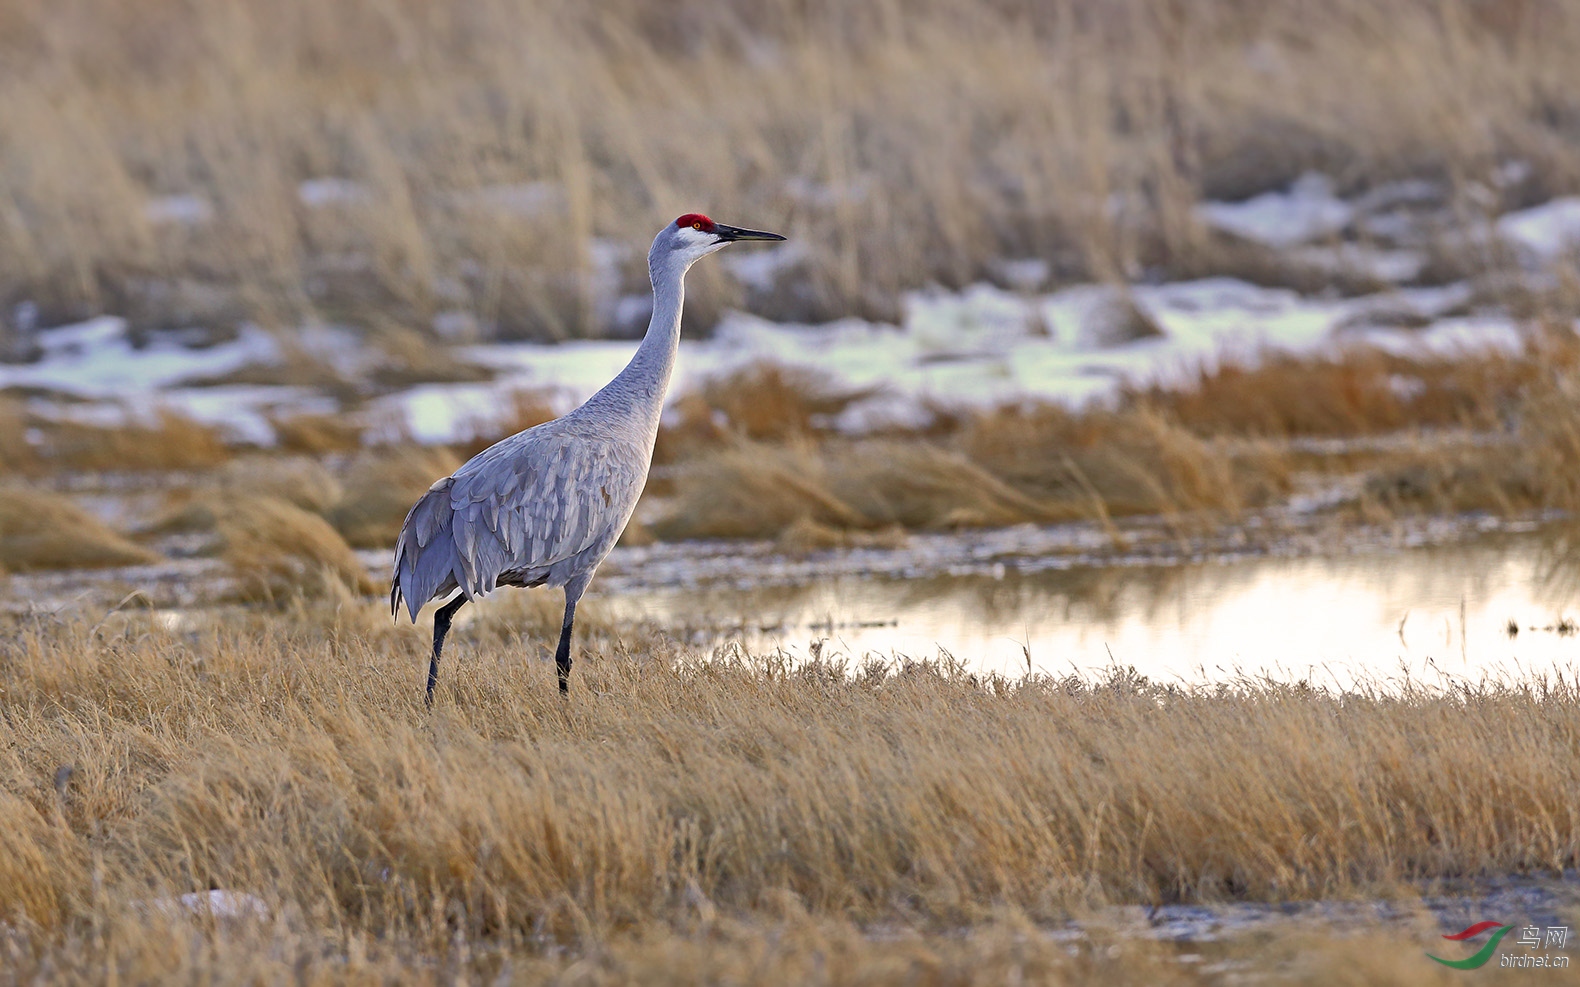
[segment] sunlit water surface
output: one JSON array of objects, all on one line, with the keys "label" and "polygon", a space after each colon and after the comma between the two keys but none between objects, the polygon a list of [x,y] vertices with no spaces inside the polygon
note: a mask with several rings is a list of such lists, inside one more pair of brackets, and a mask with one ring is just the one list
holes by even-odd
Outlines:
[{"label": "sunlit water surface", "polygon": [[1483,539],[1470,544],[1346,555],[1338,558],[1254,558],[1219,563],[1075,568],[1031,573],[1004,567],[1002,574],[901,579],[841,575],[799,586],[640,589],[605,599],[616,615],[651,619],[697,646],[726,646],[735,641],[752,653],[779,650],[795,657],[936,658],[942,650],[977,671],[1097,675],[1114,666],[1129,666],[1154,679],[1202,683],[1248,676],[1340,687],[1411,679],[1426,684],[1572,674],[1580,654],[1580,637],[1570,619],[1580,619],[1580,565],[1541,533]]}]

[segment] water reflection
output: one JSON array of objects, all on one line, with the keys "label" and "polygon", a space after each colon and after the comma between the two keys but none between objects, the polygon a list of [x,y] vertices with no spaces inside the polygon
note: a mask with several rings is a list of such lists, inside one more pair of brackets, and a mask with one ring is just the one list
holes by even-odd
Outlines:
[{"label": "water reflection", "polygon": [[611,598],[606,604],[623,615],[648,617],[701,646],[737,641],[754,651],[922,657],[945,650],[983,671],[1093,674],[1118,662],[1152,677],[1194,682],[1219,681],[1242,674],[1339,686],[1409,675],[1423,681],[1518,677],[1576,668],[1580,639],[1566,619],[1580,616],[1580,553],[1569,539],[1540,534],[1485,539],[1469,544],[1328,558],[1263,558],[1214,564],[1083,568],[1024,573],[1008,568],[1000,578],[976,576],[899,580],[838,576],[803,587],[652,589]]}]

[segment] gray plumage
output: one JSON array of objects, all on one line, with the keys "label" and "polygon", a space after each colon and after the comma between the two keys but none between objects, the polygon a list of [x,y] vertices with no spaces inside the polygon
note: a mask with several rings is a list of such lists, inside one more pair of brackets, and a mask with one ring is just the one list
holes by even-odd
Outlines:
[{"label": "gray plumage", "polygon": [[693,262],[739,239],[782,240],[775,234],[736,229],[692,213],[665,227],[654,240],[648,259],[654,294],[653,319],[635,355],[621,373],[574,412],[506,438],[479,453],[450,476],[436,481],[408,512],[396,545],[390,602],[397,615],[403,602],[413,621],[426,601],[460,593],[437,612],[426,697],[431,704],[439,657],[452,615],[463,603],[503,586],[564,586],[567,604],[556,658],[561,692],[568,690],[570,636],[576,603],[629,521],[646,482],[659,420],[678,348],[685,273]]}]

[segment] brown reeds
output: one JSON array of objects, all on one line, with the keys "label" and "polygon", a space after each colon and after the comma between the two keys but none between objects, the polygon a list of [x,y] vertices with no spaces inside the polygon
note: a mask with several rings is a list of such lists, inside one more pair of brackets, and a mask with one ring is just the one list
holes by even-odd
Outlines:
[{"label": "brown reeds", "polygon": [[145,564],[157,561],[157,554],[132,542],[101,521],[58,494],[19,488],[0,488],[0,572],[58,568],[94,568]]},{"label": "brown reeds", "polygon": [[815,447],[799,443],[783,446],[740,444],[703,454],[681,466],[671,479],[676,493],[663,516],[648,527],[660,539],[707,538],[772,538],[803,520],[837,528],[865,528],[873,521],[843,501],[828,487],[827,463]]},{"label": "brown reeds", "polygon": [[219,555],[229,564],[237,580],[237,593],[240,599],[281,603],[300,597],[317,597],[343,590],[363,594],[373,593],[377,587],[340,534],[323,518],[277,497],[254,495],[233,495],[213,504]]},{"label": "brown reeds", "polygon": [[[1125,390],[1114,404],[1074,410],[1050,403],[1020,402],[982,410],[934,409],[933,422],[920,429],[859,440],[837,432],[830,418],[860,395],[833,389],[793,371],[757,366],[683,396],[659,433],[656,473],[633,538],[782,538],[787,548],[858,543],[872,532],[891,542],[895,532],[1083,520],[1109,525],[1124,516],[1159,515],[1181,532],[1235,520],[1246,512],[1279,505],[1297,491],[1341,482],[1359,493],[1331,506],[1355,508],[1373,521],[1402,512],[1486,510],[1508,515],[1580,505],[1569,466],[1580,446],[1573,391],[1580,349],[1565,332],[1534,332],[1523,349],[1408,358],[1357,345],[1326,357],[1267,353],[1262,361],[1216,361],[1180,384]],[[279,497],[326,518],[356,548],[389,548],[409,507],[434,480],[455,470],[461,458],[451,449],[404,444],[364,449],[349,457],[249,454],[195,477],[196,497],[150,526],[149,533],[212,530],[217,517],[203,488]],[[536,395],[524,394],[511,427],[525,427],[552,414]],[[37,466],[36,445],[28,439],[7,455]],[[184,432],[172,422],[171,447]]]},{"label": "brown reeds", "polygon": [[216,471],[213,478],[226,496],[267,496],[288,502],[308,512],[323,515],[343,502],[346,495],[340,479],[320,462],[307,456],[249,455],[234,460]]},{"label": "brown reeds", "polygon": [[446,449],[403,445],[366,450],[355,458],[345,475],[343,496],[325,513],[327,518],[352,546],[360,548],[393,548],[406,515],[418,498],[437,480],[451,473],[462,463]]},{"label": "brown reeds", "polygon": [[[262,933],[291,959],[324,946],[385,956],[443,956],[458,964],[562,955],[628,957],[632,937],[686,952],[685,936],[746,936],[753,927],[848,922],[940,931],[1059,920],[1106,904],[1286,900],[1398,893],[1404,881],[1562,870],[1580,863],[1580,771],[1572,750],[1580,725],[1580,692],[1571,680],[1336,695],[1309,687],[1242,682],[1200,692],[1166,688],[1118,671],[1105,681],[983,679],[940,665],[854,669],[689,656],[626,628],[591,633],[569,704],[558,696],[547,661],[523,660],[518,643],[455,632],[455,659],[431,713],[421,705],[425,631],[391,627],[381,606],[344,602],[279,620],[240,616],[175,630],[135,613],[106,622],[20,623],[0,637],[0,875],[0,919],[27,933],[10,962],[64,962],[87,938],[150,969],[186,969],[186,947],[161,959],[139,948],[104,946],[105,927],[132,931],[186,920],[172,896],[214,888],[257,896],[273,916]],[[230,921],[202,920],[200,941],[268,952]]]},{"label": "brown reeds", "polygon": [[38,457],[36,451],[27,440],[27,418],[20,403],[0,397],[0,469],[10,475],[19,475],[36,468]]},{"label": "brown reeds", "polygon": [[1254,362],[1230,358],[1203,367],[1188,380],[1127,391],[1122,403],[1161,412],[1198,434],[1250,437],[1343,437],[1381,434],[1409,429],[1497,428],[1519,400],[1545,377],[1580,364],[1580,347],[1571,333],[1533,333],[1522,351],[1512,352],[1490,350],[1440,355],[1423,354],[1399,355],[1367,346],[1348,346],[1333,354],[1301,355],[1275,352],[1261,354]]},{"label": "brown reeds", "polygon": [[342,415],[296,414],[272,419],[270,425],[274,430],[278,446],[282,451],[312,455],[360,450],[364,444],[364,429],[361,424]]},{"label": "brown reeds", "polygon": [[779,537],[796,525],[853,530],[899,527],[914,530],[941,530],[1082,519],[1098,521],[1134,514],[1162,514],[1177,523],[1236,517],[1244,509],[1273,504],[1291,488],[1287,458],[1270,444],[1249,444],[1231,453],[1224,443],[1204,440],[1155,412],[1074,414],[1050,404],[963,415],[955,432],[933,439],[852,441],[828,436],[781,445],[735,442],[672,465],[666,474],[667,495],[652,529],[660,538]]},{"label": "brown reeds", "polygon": [[0,453],[7,458],[0,466],[15,462],[17,472],[24,474],[68,470],[158,471],[184,469],[205,469],[224,463],[233,453],[218,430],[170,411],[161,411],[152,423],[135,422],[113,427],[44,420],[23,414],[14,414],[11,421],[23,427],[19,435],[31,435],[34,441],[17,444],[14,439]]},{"label": "brown reeds", "polygon": [[841,388],[811,371],[768,363],[758,363],[726,377],[711,380],[703,385],[698,396],[709,411],[709,417],[730,433],[754,441],[781,441],[829,430],[829,420],[857,400],[869,396],[870,392]]}]

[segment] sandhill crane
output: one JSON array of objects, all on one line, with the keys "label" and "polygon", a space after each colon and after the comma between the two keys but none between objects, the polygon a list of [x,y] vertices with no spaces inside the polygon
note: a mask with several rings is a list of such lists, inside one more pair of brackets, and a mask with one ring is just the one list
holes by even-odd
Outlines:
[{"label": "sandhill crane", "polygon": [[630,519],[647,479],[662,407],[678,351],[685,273],[695,261],[737,240],[785,240],[781,235],[727,226],[700,214],[685,214],[655,237],[648,258],[654,300],[651,322],[633,358],[615,378],[573,412],[499,441],[432,485],[407,514],[397,542],[390,600],[394,616],[404,601],[413,621],[428,600],[456,594],[435,612],[433,643],[425,696],[431,706],[442,647],[455,613],[466,603],[502,585],[564,587],[565,607],[556,656],[559,691],[567,694],[573,621],[577,602]]}]

